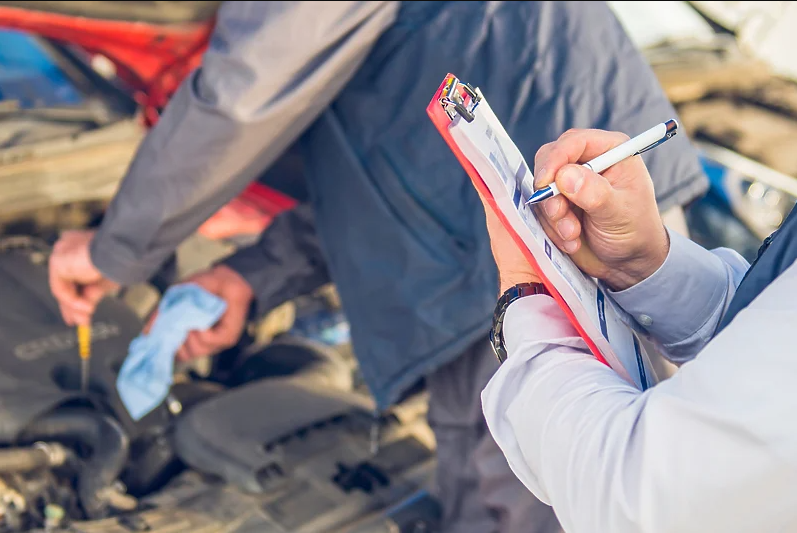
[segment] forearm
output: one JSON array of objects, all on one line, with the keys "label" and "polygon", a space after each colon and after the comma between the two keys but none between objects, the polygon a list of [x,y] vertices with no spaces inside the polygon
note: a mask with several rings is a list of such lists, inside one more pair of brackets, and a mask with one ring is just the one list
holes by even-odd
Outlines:
[{"label": "forearm", "polygon": [[312,209],[309,204],[302,204],[294,209],[278,216],[266,230],[256,244],[238,251],[223,262],[242,276],[250,284],[255,296],[255,313],[262,315],[284,302],[299,296],[310,293],[330,281],[329,275],[314,224]]},{"label": "forearm", "polygon": [[[521,481],[542,500],[553,505],[565,530],[574,533],[682,533],[706,531],[782,530],[784,513],[763,511],[749,516],[751,528],[740,527],[738,508],[791,510],[788,493],[782,487],[797,481],[797,464],[793,449],[797,438],[789,425],[781,423],[797,405],[789,386],[797,376],[797,362],[791,354],[790,326],[796,314],[785,295],[797,292],[797,276],[793,275],[754,303],[752,311],[740,317],[704,350],[699,358],[680,369],[675,376],[642,394],[592,357],[553,300],[542,296],[523,298],[508,308],[504,330],[509,356],[483,393],[485,415],[491,431]],[[765,328],[766,335],[750,335]]]},{"label": "forearm", "polygon": [[182,84],[155,128],[148,134],[104,219],[92,246],[92,259],[99,270],[109,278],[124,284],[146,280],[186,237],[269,166],[329,104],[354,73],[378,37],[395,18],[396,5],[391,2],[335,2],[322,5],[311,2],[228,2],[223,5],[203,66]]}]

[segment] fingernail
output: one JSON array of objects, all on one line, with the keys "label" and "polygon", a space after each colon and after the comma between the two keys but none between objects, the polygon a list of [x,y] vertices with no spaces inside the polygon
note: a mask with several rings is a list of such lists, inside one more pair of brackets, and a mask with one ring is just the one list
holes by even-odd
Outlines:
[{"label": "fingernail", "polygon": [[545,212],[549,218],[553,218],[557,213],[559,209],[559,198],[551,198],[543,202],[543,207]]},{"label": "fingernail", "polygon": [[575,194],[579,191],[583,184],[584,178],[583,173],[579,167],[570,167],[565,169],[561,178],[562,183],[561,184],[563,191],[570,194]]},{"label": "fingernail", "polygon": [[557,230],[562,238],[566,240],[570,238],[573,233],[575,228],[573,222],[566,218],[561,220],[557,224]]},{"label": "fingernail", "polygon": [[565,241],[563,245],[565,251],[569,253],[573,253],[577,250],[578,246],[578,241],[574,240],[572,241]]},{"label": "fingernail", "polygon": [[535,190],[541,186],[539,184],[543,182],[543,178],[544,178],[547,172],[545,168],[542,168],[535,174],[534,185]]}]

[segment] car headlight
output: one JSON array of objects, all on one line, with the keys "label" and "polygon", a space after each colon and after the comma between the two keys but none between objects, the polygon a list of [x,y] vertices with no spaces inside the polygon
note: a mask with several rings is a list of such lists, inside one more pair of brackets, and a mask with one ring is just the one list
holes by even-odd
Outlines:
[{"label": "car headlight", "polygon": [[730,150],[706,142],[696,142],[700,149],[703,165],[714,189],[728,205],[732,212],[760,239],[764,239],[780,226],[797,202],[797,179],[779,172]]}]

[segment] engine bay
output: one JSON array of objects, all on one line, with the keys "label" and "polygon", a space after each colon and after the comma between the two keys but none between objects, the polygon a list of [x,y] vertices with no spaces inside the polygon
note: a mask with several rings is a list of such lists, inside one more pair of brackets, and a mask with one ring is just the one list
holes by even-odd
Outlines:
[{"label": "engine bay", "polygon": [[139,421],[132,421],[116,393],[115,381],[131,340],[141,331],[142,321],[120,298],[107,298],[99,307],[94,319],[93,349],[88,394],[80,393],[76,332],[62,322],[57,304],[50,294],[47,277],[48,245],[29,237],[0,239],[0,290],[4,304],[0,314],[0,400],[4,408],[0,413],[0,532],[40,531],[101,532],[159,531],[182,532],[433,532],[440,512],[428,491],[434,472],[433,439],[425,420],[426,401],[422,394],[410,396],[390,412],[377,415],[368,395],[355,389],[349,367],[328,350],[306,339],[284,337],[260,346],[248,346],[245,357],[225,373],[226,379],[203,378],[189,371],[179,374],[166,401]]}]

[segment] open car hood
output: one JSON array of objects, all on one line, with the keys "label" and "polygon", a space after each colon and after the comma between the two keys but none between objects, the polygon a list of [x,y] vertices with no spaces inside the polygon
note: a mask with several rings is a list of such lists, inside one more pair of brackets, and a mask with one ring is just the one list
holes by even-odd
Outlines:
[{"label": "open car hood", "polygon": [[121,2],[117,1],[0,1],[0,6],[19,8],[27,10],[53,13],[62,15],[83,17],[102,20],[141,22],[156,24],[179,24],[203,22],[212,19],[221,1],[134,1]]},{"label": "open car hood", "polygon": [[142,108],[145,124],[152,126],[182,80],[199,65],[213,27],[215,13],[220,3],[204,1],[180,2],[170,1],[92,2],[86,1],[64,2],[0,1],[0,28],[14,29],[42,37],[52,42],[77,48],[86,54],[89,61],[100,58],[113,66],[113,70],[105,75],[117,78],[130,87],[134,98]]},{"label": "open car hood", "polygon": [[[186,76],[199,66],[215,22],[215,15],[221,1],[10,1],[0,0],[0,29],[6,28],[20,31],[57,45],[97,77],[108,79],[115,88],[120,84],[127,98],[131,97],[145,126],[153,126],[172,96]],[[255,204],[254,217],[247,215],[241,221],[240,211],[254,211],[246,206],[242,209],[234,205],[232,220],[215,220],[205,233],[217,239],[220,231],[232,234],[260,232],[274,215],[296,204],[288,197],[262,185],[252,184],[236,203]],[[121,167],[107,184],[112,189],[129,161],[135,144],[125,143],[125,156],[108,155]],[[36,133],[56,137],[65,132],[51,128],[42,134],[40,126]],[[48,77],[49,89],[62,87]],[[0,148],[3,143],[2,129],[0,129]],[[0,150],[0,167],[5,162]],[[0,112],[4,102],[0,93]],[[31,67],[31,62],[16,60]],[[63,183],[59,172],[58,183]],[[86,174],[78,170],[75,175]]]}]

